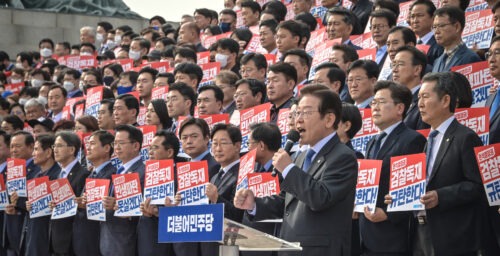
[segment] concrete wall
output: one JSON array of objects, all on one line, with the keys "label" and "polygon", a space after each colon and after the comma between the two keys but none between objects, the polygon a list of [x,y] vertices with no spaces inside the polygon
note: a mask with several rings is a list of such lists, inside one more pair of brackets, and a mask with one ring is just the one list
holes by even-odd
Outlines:
[{"label": "concrete wall", "polygon": [[73,14],[61,14],[49,12],[21,10],[17,9],[6,9],[0,8],[0,30],[2,35],[0,38],[0,50],[6,51],[9,55],[11,59],[15,59],[17,53],[27,50],[34,51],[38,51],[38,42],[43,38],[50,38],[56,43],[62,41],[67,41],[73,44],[79,43],[79,29],[84,26],[97,26],[98,21],[108,21],[115,27],[123,25],[129,25],[138,33],[142,28],[147,27],[147,20],[137,19],[129,19],[106,17],[85,15]]}]

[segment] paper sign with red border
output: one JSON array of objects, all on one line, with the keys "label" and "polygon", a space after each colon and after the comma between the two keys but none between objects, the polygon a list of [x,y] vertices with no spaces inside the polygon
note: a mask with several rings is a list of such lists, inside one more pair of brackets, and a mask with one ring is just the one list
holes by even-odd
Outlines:
[{"label": "paper sign with red border", "polygon": [[90,220],[101,221],[106,221],[106,212],[103,205],[103,200],[102,202],[103,197],[109,195],[109,191],[110,179],[93,179],[87,178],[85,186],[85,193],[87,202],[86,205],[87,218]]},{"label": "paper sign with red border", "polygon": [[142,126],[138,127],[141,131],[143,134],[143,140],[141,152],[141,156],[143,161],[145,161],[149,159],[149,148],[154,137],[157,131],[157,127],[153,125],[145,125],[147,126]]},{"label": "paper sign with red border", "polygon": [[253,35],[246,48],[245,49],[244,53],[259,53],[263,54],[267,53],[267,49],[263,48],[260,42],[260,35]]},{"label": "paper sign with red border", "polygon": [[370,60],[375,61],[376,59],[376,49],[374,48],[368,48],[370,49],[365,49],[357,50],[357,51],[359,58],[359,59]]},{"label": "paper sign with red border", "polygon": [[242,188],[248,189],[248,180],[247,176],[248,174],[253,172],[255,168],[256,149],[250,151],[240,158],[240,162],[238,175],[236,191],[237,191]]},{"label": "paper sign with red border", "polygon": [[323,63],[328,62],[330,58],[330,56],[333,50],[332,47],[337,44],[338,44],[342,43],[340,39],[336,39],[332,40],[328,40],[318,45],[314,49],[313,57],[311,65],[311,70],[309,74],[309,80],[313,80],[315,75],[315,71],[316,67]]},{"label": "paper sign with red border", "polygon": [[150,160],[146,161],[145,178],[144,187],[144,199],[151,198],[151,204],[163,205],[166,197],[168,197],[173,203],[175,194],[174,178],[174,163],[172,159],[166,160]]},{"label": "paper sign with red border", "polygon": [[274,65],[276,62],[276,54],[272,54],[268,53],[269,54],[264,54],[265,57],[267,62],[268,66]]},{"label": "paper sign with red border", "polygon": [[458,122],[471,129],[480,137],[484,145],[489,144],[489,109],[485,107],[481,108],[464,108],[456,109],[454,115]]},{"label": "paper sign with red border", "polygon": [[409,26],[408,22],[407,22],[410,15],[410,8],[413,3],[412,1],[407,1],[409,2],[404,2],[399,4],[400,13],[397,20],[397,26],[403,26],[407,27]]},{"label": "paper sign with red border", "polygon": [[103,86],[99,86],[97,87],[93,87],[88,89],[87,92],[87,96],[85,106],[85,113],[86,115],[90,115],[96,118],[98,117],[98,113],[100,105],[101,100],[102,102],[103,96]]},{"label": "paper sign with red border", "polygon": [[426,188],[426,157],[425,153],[418,153],[420,154],[405,155],[403,156],[391,157],[390,185],[389,192],[392,198],[392,203],[387,208],[387,212],[404,211],[409,211],[424,210],[424,206],[420,201],[420,197],[425,194]]},{"label": "paper sign with red border", "polygon": [[[228,38],[231,36],[232,32],[228,32],[226,33],[217,35],[208,37],[205,38],[202,43],[205,48],[208,49],[212,44],[216,42],[220,39],[224,38]],[[199,64],[201,64],[200,62]]]},{"label": "paper sign with red border", "polygon": [[484,10],[488,9],[489,7],[487,2],[482,0],[471,0],[469,4],[469,5],[465,11],[467,12],[471,12],[475,11]]},{"label": "paper sign with red border", "polygon": [[200,65],[203,71],[203,78],[199,85],[200,87],[205,85],[212,84],[214,79],[215,79],[215,76],[219,74],[221,69],[221,66],[219,62],[212,62],[208,63]]},{"label": "paper sign with red border", "polygon": [[121,65],[124,71],[125,72],[130,70],[133,66],[133,59],[117,59],[113,60],[110,60],[102,61],[100,65],[102,67],[103,67],[109,64],[116,63]]},{"label": "paper sign with red border", "polygon": [[53,207],[51,219],[58,219],[70,217],[76,215],[77,209],[77,205],[75,201],[75,195],[71,186],[67,178],[62,178],[52,181],[50,184],[50,188],[53,200],[56,205],[54,209]]},{"label": "paper sign with red border", "polygon": [[496,206],[500,205],[500,143],[496,143],[491,145],[476,147],[474,149],[477,162],[481,176],[485,191],[488,202],[490,206]]},{"label": "paper sign with red border", "polygon": [[464,29],[462,33],[462,39],[469,49],[476,45],[477,49],[484,49],[489,48],[494,31],[494,22],[493,15],[491,10],[482,10],[478,11],[469,12],[465,13],[465,17],[466,21]]},{"label": "paper sign with red border", "polygon": [[26,160],[13,158],[7,158],[7,180],[6,184],[8,193],[11,196],[13,192],[17,192],[18,197],[27,197],[26,182]]},{"label": "paper sign with red border", "polygon": [[270,115],[271,103],[265,103],[260,105],[240,111],[240,129],[242,134],[242,138],[241,151],[248,151],[248,147],[247,142],[248,144],[250,130],[249,128],[251,124],[255,123],[270,122]]},{"label": "paper sign with red border", "polygon": [[372,37],[371,32],[366,32],[366,33],[359,35],[354,35],[349,37],[352,43],[364,49],[376,48],[377,45],[376,44]]},{"label": "paper sign with red border", "polygon": [[425,54],[427,54],[430,48],[430,45],[422,44],[417,44],[415,47],[419,50]]},{"label": "paper sign with red border", "polygon": [[200,115],[199,118],[201,118],[205,120],[209,126],[210,130],[212,129],[214,125],[219,123],[228,124],[229,122],[229,114],[225,113],[221,114],[207,115]]},{"label": "paper sign with red border", "polygon": [[260,198],[268,196],[276,195],[280,193],[280,189],[279,180],[278,176],[272,177],[272,173],[250,173],[246,176],[248,176],[248,188],[253,192],[255,196]]},{"label": "paper sign with red border", "polygon": [[112,180],[114,189],[114,193],[116,197],[116,203],[118,207],[118,211],[115,211],[114,216],[130,217],[131,216],[141,216],[142,214],[140,210],[140,204],[142,201],[142,197],[140,179],[138,173],[130,173],[126,174],[118,174],[112,175]]},{"label": "paper sign with red border", "polygon": [[141,65],[141,68],[146,67],[150,67],[156,70],[161,73],[169,72],[167,71],[170,69],[169,62],[166,62],[156,61],[154,62],[149,62],[145,64]]},{"label": "paper sign with red border", "polygon": [[25,83],[23,82],[19,82],[21,83],[9,84],[5,84],[4,89],[5,87],[5,91],[9,91],[15,94],[19,94],[21,90],[25,87]]},{"label": "paper sign with red border", "polygon": [[467,78],[470,83],[472,91],[472,107],[480,107],[484,106],[489,95],[490,95],[489,90],[494,84],[495,79],[491,76],[489,67],[487,61],[478,62],[459,66],[452,67],[451,70],[462,74],[467,77]]},{"label": "paper sign with red border", "polygon": [[163,86],[159,87],[153,88],[152,93],[152,99],[161,99],[166,100],[169,88],[168,86]]},{"label": "paper sign with red border", "polygon": [[208,167],[207,160],[195,162],[183,162],[177,164],[177,174],[178,190],[177,192],[181,194],[181,205],[200,205],[209,203],[208,197],[206,195],[206,187],[209,182]]},{"label": "paper sign with red border", "polygon": [[373,122],[371,118],[372,114],[371,113],[371,109],[361,109],[360,111],[362,118],[362,126],[358,133],[355,135],[351,142],[355,150],[361,152],[365,155],[366,147],[369,140],[378,133],[378,129]]},{"label": "paper sign with red border", "polygon": [[53,213],[49,206],[50,201],[52,201],[52,194],[51,196],[49,177],[44,175],[43,177],[35,178],[28,181],[28,199],[31,204],[31,210],[29,213],[30,218],[35,218],[43,216],[49,216]]},{"label": "paper sign with red border", "polygon": [[360,159],[358,162],[358,175],[355,196],[355,203],[354,212],[364,212],[365,207],[368,207],[373,214],[375,211],[379,187],[380,176],[381,172],[382,164],[383,160],[377,160]]},{"label": "paper sign with red border", "polygon": [[139,125],[141,126],[145,125],[145,121],[147,112],[147,107],[143,106],[142,105],[139,109],[139,113],[136,120]]},{"label": "paper sign with red border", "polygon": [[66,102],[65,106],[67,106],[71,107],[71,114],[73,114],[72,106],[76,104],[78,101],[82,100],[86,100],[86,97],[85,96],[81,96],[83,97],[69,98],[67,99]]},{"label": "paper sign with red border", "polygon": [[328,37],[326,32],[326,28],[324,28],[322,29],[316,30],[311,32],[311,38],[307,43],[305,51],[308,52],[312,51],[318,46],[328,40]]},{"label": "paper sign with red border", "polygon": [[281,147],[284,147],[286,143],[287,139],[287,134],[290,132],[289,125],[290,118],[289,117],[291,113],[290,112],[290,108],[282,108],[284,109],[280,109],[278,115],[277,124],[280,130],[282,136],[281,143]]},{"label": "paper sign with red border", "polygon": [[6,207],[9,203],[9,198],[3,175],[0,175],[0,210],[5,210]]},{"label": "paper sign with red border", "polygon": [[295,14],[293,8],[293,4],[291,3],[287,4],[286,3],[287,12],[285,17],[285,21],[289,20],[293,20],[295,16]]},{"label": "paper sign with red border", "polygon": [[210,52],[208,51],[204,51],[206,52],[200,52],[196,53],[197,55],[197,63],[198,65],[205,64],[210,62]]}]

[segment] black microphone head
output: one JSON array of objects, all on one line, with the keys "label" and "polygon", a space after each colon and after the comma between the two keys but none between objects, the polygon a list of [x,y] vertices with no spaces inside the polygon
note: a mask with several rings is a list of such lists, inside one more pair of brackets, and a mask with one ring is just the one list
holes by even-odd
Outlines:
[{"label": "black microphone head", "polygon": [[287,140],[289,140],[295,143],[300,139],[300,135],[298,131],[294,130],[290,130],[288,134],[287,135]]}]

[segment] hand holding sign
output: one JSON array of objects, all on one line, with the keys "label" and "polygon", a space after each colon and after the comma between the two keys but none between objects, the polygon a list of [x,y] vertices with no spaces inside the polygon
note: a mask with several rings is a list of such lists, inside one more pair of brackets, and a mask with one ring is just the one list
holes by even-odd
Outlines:
[{"label": "hand holding sign", "polygon": [[16,191],[15,191],[11,194],[10,199],[11,203],[14,205],[16,205],[17,201],[19,198],[19,197]]},{"label": "hand holding sign", "polygon": [[364,209],[364,213],[366,218],[372,222],[377,223],[377,222],[381,222],[387,220],[388,217],[384,210],[382,208],[376,207],[374,213],[371,212],[368,206],[367,205]]},{"label": "hand holding sign", "polygon": [[176,201],[172,202],[169,197],[166,197],[164,201],[164,206],[168,207],[177,206],[181,203],[182,199],[182,197],[181,193],[178,192],[175,196],[174,199]]},{"label": "hand holding sign", "polygon": [[27,200],[26,203],[26,208],[29,213],[31,210],[31,206],[32,206],[31,202]]},{"label": "hand holding sign", "polygon": [[105,209],[108,210],[114,210],[115,202],[116,204],[116,199],[114,197],[106,196],[104,197],[103,198],[103,204]]},{"label": "hand holding sign", "polygon": [[213,184],[209,183],[206,188],[206,194],[209,199],[212,203],[216,203],[218,199],[218,191],[217,187]]},{"label": "hand holding sign", "polygon": [[143,216],[147,217],[158,216],[158,208],[156,205],[152,205],[151,202],[151,198],[146,198],[146,200],[140,204],[140,209],[143,215]]},{"label": "hand holding sign", "polygon": [[390,194],[386,194],[388,195],[385,195],[384,199],[384,203],[388,205],[392,204],[392,200],[393,200],[392,196]]},{"label": "hand holding sign", "polygon": [[241,189],[236,192],[234,199],[234,203],[235,207],[240,209],[247,210],[253,210],[255,207],[255,197],[252,191],[248,189]]},{"label": "hand holding sign", "polygon": [[439,204],[438,195],[436,191],[434,190],[426,192],[420,199],[420,202],[425,205],[426,210],[427,209],[431,209],[435,207]]}]

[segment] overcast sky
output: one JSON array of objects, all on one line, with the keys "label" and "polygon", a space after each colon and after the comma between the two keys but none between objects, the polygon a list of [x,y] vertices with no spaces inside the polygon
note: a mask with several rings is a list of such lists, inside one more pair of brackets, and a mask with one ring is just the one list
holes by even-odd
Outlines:
[{"label": "overcast sky", "polygon": [[174,21],[178,22],[183,14],[188,14],[192,15],[196,8],[207,8],[212,9],[218,11],[222,10],[224,5],[224,0],[123,0],[131,9],[144,17],[148,19],[155,15],[159,15],[163,17],[168,21]]}]

